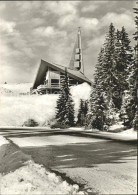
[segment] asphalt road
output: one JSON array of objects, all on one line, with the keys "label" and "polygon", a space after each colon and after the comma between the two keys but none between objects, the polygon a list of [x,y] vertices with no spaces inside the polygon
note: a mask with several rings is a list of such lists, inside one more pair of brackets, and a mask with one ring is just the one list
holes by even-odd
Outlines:
[{"label": "asphalt road", "polygon": [[[125,143],[110,140],[93,138],[88,136],[80,136],[75,133],[65,132],[67,133],[62,132],[62,134],[58,132],[46,134],[43,130],[40,131],[36,130],[32,132],[20,131],[14,131],[12,132],[7,131],[6,136],[20,146],[24,153],[31,155],[35,162],[43,165],[47,168],[54,171],[61,176],[71,182],[79,183],[83,188],[91,189],[92,192],[108,193],[113,194],[113,193],[118,194],[122,193],[123,194],[135,194],[136,188],[136,165],[137,147],[135,144]],[[96,180],[96,177],[101,178]]]}]

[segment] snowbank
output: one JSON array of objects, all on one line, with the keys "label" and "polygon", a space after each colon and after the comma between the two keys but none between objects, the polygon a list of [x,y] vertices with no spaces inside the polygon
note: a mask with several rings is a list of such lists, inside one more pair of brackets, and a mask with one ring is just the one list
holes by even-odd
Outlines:
[{"label": "snowbank", "polygon": [[106,139],[107,138],[114,140],[130,141],[136,141],[137,139],[137,131],[134,131],[133,127],[132,129],[124,130],[122,131],[117,133],[116,131],[116,133],[112,132],[104,131],[94,130],[96,129],[85,130],[85,132],[89,132],[90,133],[91,131],[92,135],[95,135],[100,138],[101,138],[101,137]]},{"label": "snowbank", "polygon": [[0,136],[0,146],[5,145],[3,144],[8,144],[9,142],[2,136]]},{"label": "snowbank", "polygon": [[79,187],[77,184],[71,185],[69,184],[60,177],[58,176],[54,173],[48,171],[41,165],[35,163],[30,156],[23,153],[18,146],[7,140],[1,136],[0,137],[0,174],[0,187],[0,194],[3,195],[16,194],[20,195],[24,194],[29,195],[40,194],[38,195],[45,194],[86,194],[85,192],[79,191]]},{"label": "snowbank", "polygon": [[85,194],[85,193],[81,191],[79,193],[79,186],[75,184],[76,185],[70,185],[65,181],[62,180],[61,177],[57,176],[53,173],[48,172],[42,165],[37,164],[32,161],[28,161],[25,166],[22,167],[18,169],[13,172],[9,173],[2,177],[1,188],[1,195],[18,194],[26,194],[30,195],[39,194],[39,195],[44,194],[70,194]]},{"label": "snowbank", "polygon": [[[2,89],[1,87],[4,86],[6,90],[8,90],[10,90],[10,94],[6,91],[6,95],[3,93],[0,97],[0,126],[22,126],[24,122],[28,120],[29,119],[33,119],[40,124],[41,127],[44,124],[46,124],[55,117],[56,107],[56,100],[58,99],[58,95],[56,94],[36,95],[25,95],[23,96],[18,93],[24,93],[25,93],[29,91],[30,87],[31,84],[5,84],[0,86],[0,90]],[[75,114],[77,117],[77,114],[79,106],[80,99],[84,99],[84,100],[88,99],[90,94],[91,88],[87,83],[83,83],[83,84],[76,86],[71,87],[71,91],[75,105]],[[19,95],[15,95],[17,92],[18,94]]]},{"label": "snowbank", "polygon": [[117,134],[124,137],[127,137],[133,139],[137,139],[137,131],[133,131],[135,130],[132,128],[127,130],[126,130],[119,133]]},{"label": "snowbank", "polygon": [[0,145],[1,143],[0,148],[0,173],[5,173],[5,174],[9,172],[14,171],[25,164],[23,163],[26,162],[32,159],[31,156],[23,153],[18,146],[12,143],[1,136],[0,137]]},{"label": "snowbank", "polygon": [[114,132],[115,130],[115,132],[119,130],[123,130],[124,128],[124,124],[123,126],[122,122],[118,122],[118,123],[111,126],[110,126],[109,130]]}]

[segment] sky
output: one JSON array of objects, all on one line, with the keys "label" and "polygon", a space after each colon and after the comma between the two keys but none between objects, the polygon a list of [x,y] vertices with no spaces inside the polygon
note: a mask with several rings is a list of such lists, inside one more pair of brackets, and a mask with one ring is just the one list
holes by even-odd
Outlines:
[{"label": "sky", "polygon": [[100,49],[104,43],[105,37],[111,22],[113,23],[116,29],[120,29],[124,26],[129,35],[133,45],[133,34],[135,30],[133,7],[135,7],[135,1],[130,0],[124,1],[105,1],[99,0],[101,1],[0,1],[0,83],[19,83],[34,82],[41,59],[63,65],[68,67],[75,42],[78,27],[81,27],[82,39],[83,58],[85,71],[85,75],[90,79],[93,80],[94,69]]}]

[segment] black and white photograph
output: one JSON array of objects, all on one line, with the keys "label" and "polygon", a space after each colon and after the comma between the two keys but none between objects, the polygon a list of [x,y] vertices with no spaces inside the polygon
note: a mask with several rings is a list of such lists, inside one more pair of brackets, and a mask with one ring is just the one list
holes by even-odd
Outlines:
[{"label": "black and white photograph", "polygon": [[71,0],[57,1],[53,0],[27,1],[0,1],[0,195],[131,195],[137,194],[137,143],[138,121],[138,0]]}]

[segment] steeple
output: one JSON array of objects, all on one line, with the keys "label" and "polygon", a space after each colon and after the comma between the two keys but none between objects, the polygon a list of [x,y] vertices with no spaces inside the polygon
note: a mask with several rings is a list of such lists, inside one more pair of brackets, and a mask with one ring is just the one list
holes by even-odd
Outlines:
[{"label": "steeple", "polygon": [[81,30],[79,26],[78,29],[77,38],[76,40],[73,51],[69,66],[70,69],[74,69],[79,71],[83,73],[84,74],[83,58],[82,54],[81,39]]}]

